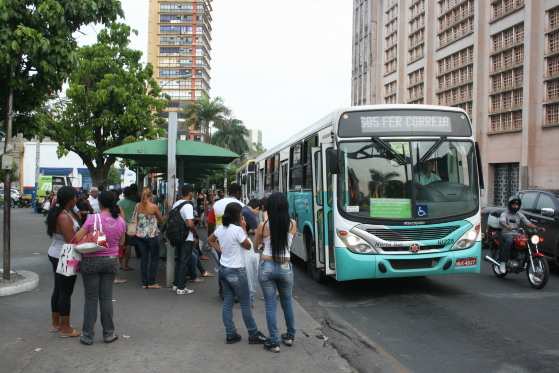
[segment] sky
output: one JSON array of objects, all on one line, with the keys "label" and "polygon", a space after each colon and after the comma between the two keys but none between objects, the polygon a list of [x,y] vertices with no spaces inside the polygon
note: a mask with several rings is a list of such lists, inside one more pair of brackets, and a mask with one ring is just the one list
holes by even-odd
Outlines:
[{"label": "sky", "polygon": [[[311,125],[333,110],[350,104],[351,76],[351,62],[352,2],[348,0],[213,0],[211,82],[210,97],[222,97],[226,105],[231,108],[235,117],[243,121],[247,128],[262,130],[264,147],[271,148],[290,137],[299,130]],[[143,51],[146,61],[147,38],[148,0],[121,0],[127,23],[139,33],[132,38],[132,47]],[[82,29],[82,33],[76,35],[80,44],[88,44],[95,41],[97,27],[90,25]]]}]

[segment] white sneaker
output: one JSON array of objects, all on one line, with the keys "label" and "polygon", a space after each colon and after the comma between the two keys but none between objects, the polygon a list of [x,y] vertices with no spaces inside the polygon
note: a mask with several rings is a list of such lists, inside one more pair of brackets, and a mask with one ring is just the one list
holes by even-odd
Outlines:
[{"label": "white sneaker", "polygon": [[506,263],[505,262],[501,262],[499,265],[499,272],[500,270],[501,274],[505,274],[507,271],[506,267]]},{"label": "white sneaker", "polygon": [[177,289],[176,292],[177,295],[188,295],[194,293],[194,290],[193,290],[186,288],[182,290],[181,289]]}]

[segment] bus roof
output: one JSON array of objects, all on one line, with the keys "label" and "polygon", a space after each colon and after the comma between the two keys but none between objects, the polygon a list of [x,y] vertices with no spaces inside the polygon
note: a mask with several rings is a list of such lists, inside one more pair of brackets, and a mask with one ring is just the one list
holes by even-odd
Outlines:
[{"label": "bus roof", "polygon": [[330,113],[312,125],[303,129],[284,141],[258,156],[255,160],[257,162],[261,161],[282,150],[294,143],[298,142],[338,121],[343,113],[368,110],[374,111],[375,110],[432,110],[458,112],[468,115],[463,109],[455,107],[431,105],[409,104],[382,104],[378,105],[372,105],[354,106],[343,108],[341,108]]}]

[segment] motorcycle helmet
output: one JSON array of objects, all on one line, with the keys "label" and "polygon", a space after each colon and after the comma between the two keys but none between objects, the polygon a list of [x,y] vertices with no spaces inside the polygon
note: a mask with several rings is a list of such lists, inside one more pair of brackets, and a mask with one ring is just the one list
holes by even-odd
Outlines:
[{"label": "motorcycle helmet", "polygon": [[[511,196],[508,201],[508,208],[510,212],[515,213],[519,211],[521,207],[521,200],[518,196],[514,195],[516,196]],[[513,209],[512,205],[513,203],[517,204],[518,207],[514,207]]]}]

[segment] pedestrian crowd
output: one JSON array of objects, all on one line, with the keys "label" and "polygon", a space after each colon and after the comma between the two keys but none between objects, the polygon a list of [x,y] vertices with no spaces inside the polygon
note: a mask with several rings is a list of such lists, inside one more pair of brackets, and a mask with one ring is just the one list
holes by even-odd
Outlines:
[{"label": "pedestrian crowd", "polygon": [[[78,194],[73,187],[64,186],[48,199],[47,233],[52,239],[48,252],[54,275],[54,287],[51,299],[52,322],[51,331],[62,337],[80,337],[81,344],[88,345],[94,344],[94,331],[99,309],[104,343],[111,343],[118,339],[113,319],[113,286],[128,281],[118,277],[118,271],[132,271],[129,260],[133,251],[140,262],[140,282],[143,289],[162,289],[157,280],[159,270],[161,243],[166,240],[175,250],[175,270],[172,291],[179,296],[195,293],[186,284],[201,282],[217,275],[205,269],[203,261],[214,260],[218,275],[219,295],[223,301],[222,317],[227,345],[242,340],[233,320],[234,303],[239,302],[249,344],[263,344],[266,350],[280,352],[280,343],[292,347],[295,336],[295,323],[292,302],[293,274],[290,258],[290,248],[296,232],[296,223],[290,218],[287,197],[281,193],[274,193],[262,200],[251,199],[246,206],[241,200],[241,187],[237,184],[230,184],[227,197],[221,192],[195,192],[192,185],[186,184],[180,188],[179,197],[166,214],[162,213],[150,187],[139,191],[135,184],[124,189],[107,191],[91,188],[88,194]],[[71,299],[78,272],[67,269],[77,256],[84,289],[84,312],[81,334],[70,325]],[[265,312],[269,337],[265,336],[259,329],[252,314],[260,290],[265,302]],[[287,332],[280,335],[277,326],[277,301],[278,297],[286,322]],[[199,238],[199,228],[207,229],[208,240]],[[87,245],[93,243],[94,250]]]}]

